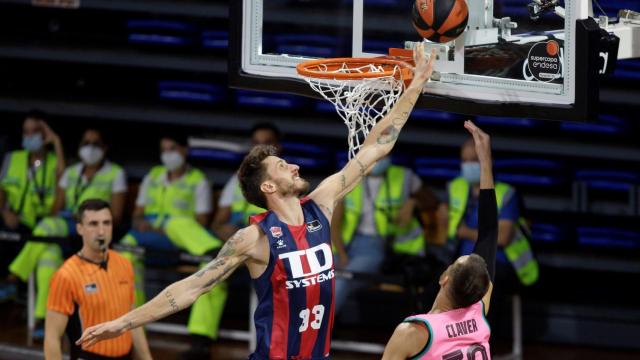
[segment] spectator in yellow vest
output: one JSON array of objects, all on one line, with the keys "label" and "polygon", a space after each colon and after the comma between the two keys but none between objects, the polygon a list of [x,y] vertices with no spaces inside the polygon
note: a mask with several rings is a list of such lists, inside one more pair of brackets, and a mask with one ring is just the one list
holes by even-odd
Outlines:
[{"label": "spectator in yellow vest", "polygon": [[[385,157],[377,162],[368,175],[337,205],[333,215],[332,240],[336,250],[338,267],[357,273],[378,273],[383,263],[388,246],[395,254],[401,254],[418,256],[424,254],[424,233],[412,211],[415,205],[412,195],[422,187],[422,180],[409,168],[392,165],[390,157]],[[339,312],[350,294],[365,286],[365,282],[338,277],[336,281],[335,292],[335,313]]]},{"label": "spectator in yellow vest", "polygon": [[[27,114],[22,125],[22,150],[11,151],[5,155],[0,172],[0,230],[15,232],[25,235],[30,234],[33,228],[40,219],[51,214],[55,193],[56,184],[65,167],[65,162],[62,144],[59,137],[45,122],[45,114],[34,110]],[[0,258],[0,277],[5,278],[8,274],[7,267],[11,261],[17,254],[20,248],[20,244],[10,243],[3,243]],[[15,296],[16,291],[16,277],[10,274],[8,281],[0,286],[0,302]],[[53,151],[46,149],[50,143],[53,147]]]},{"label": "spectator in yellow vest", "polygon": [[[121,219],[123,211],[127,186],[125,173],[120,166],[107,160],[105,156],[107,149],[100,131],[93,129],[84,131],[78,152],[81,162],[68,167],[64,172],[58,183],[52,213],[58,216],[46,217],[37,224],[33,231],[33,236],[46,237],[68,237],[76,234],[76,222],[73,216],[78,207],[84,200],[93,198],[111,202],[114,224]],[[46,313],[46,307],[49,284],[54,273],[62,263],[63,257],[61,247],[57,244],[31,241],[26,243],[22,250],[11,264],[9,270],[22,281],[26,281],[32,272],[36,272],[37,293],[35,315],[37,322],[34,338],[41,339],[44,335],[42,323]]]},{"label": "spectator in yellow vest", "polygon": [[[218,201],[218,205],[212,226],[214,233],[223,240],[226,240],[239,229],[248,226],[248,218],[253,215],[265,212],[266,210],[248,203],[241,192],[237,175],[236,173],[227,182]],[[280,151],[280,145],[279,143],[281,135],[279,129],[274,125],[270,123],[260,123],[253,126],[251,133],[251,142],[252,146],[259,145],[273,145]]]},{"label": "spectator in yellow vest", "polygon": [[[161,137],[160,148],[162,165],[156,166],[145,176],[140,187],[133,216],[133,228],[121,241],[124,245],[139,246],[151,249],[175,251],[179,249],[193,255],[204,255],[215,251],[222,246],[222,242],[207,231],[206,226],[209,222],[212,209],[211,186],[204,173],[186,162],[188,151],[187,137],[175,132]],[[206,358],[212,342],[217,336],[219,323],[227,296],[226,283],[204,295],[193,305],[188,327],[194,345],[192,350],[184,354],[184,358]],[[136,306],[145,302],[144,283],[144,260],[130,253],[123,253],[133,264],[136,277]],[[159,260],[146,257],[147,262]]]}]

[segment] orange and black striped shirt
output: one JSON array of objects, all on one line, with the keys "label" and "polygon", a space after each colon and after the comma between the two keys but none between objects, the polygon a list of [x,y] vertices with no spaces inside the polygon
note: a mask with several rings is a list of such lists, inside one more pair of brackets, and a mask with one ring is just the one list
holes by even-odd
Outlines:
[{"label": "orange and black striped shirt", "polygon": [[[77,255],[71,256],[55,274],[51,283],[47,306],[48,310],[59,312],[71,317],[67,329],[72,344],[78,339],[83,330],[97,324],[115,319],[130,311],[134,303],[134,275],[131,263],[124,257],[113,251],[109,250],[106,264],[97,264],[84,259]],[[83,351],[107,357],[122,357],[130,353],[132,349],[132,334],[128,331],[118,337],[100,342],[90,347],[82,347]]]}]

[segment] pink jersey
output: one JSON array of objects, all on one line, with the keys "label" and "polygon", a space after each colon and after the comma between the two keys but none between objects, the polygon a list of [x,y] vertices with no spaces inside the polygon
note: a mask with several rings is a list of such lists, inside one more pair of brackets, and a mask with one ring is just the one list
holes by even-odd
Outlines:
[{"label": "pink jersey", "polygon": [[424,323],[429,333],[429,339],[423,350],[411,359],[432,360],[491,360],[489,344],[490,334],[490,327],[484,315],[484,308],[482,300],[475,304],[468,307],[435,314],[421,314],[406,318],[404,322]]}]

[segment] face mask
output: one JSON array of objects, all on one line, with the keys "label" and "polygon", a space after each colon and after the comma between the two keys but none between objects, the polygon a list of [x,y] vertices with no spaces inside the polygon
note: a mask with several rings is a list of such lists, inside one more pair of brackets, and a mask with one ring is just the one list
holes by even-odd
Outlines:
[{"label": "face mask", "polygon": [[30,136],[23,136],[22,145],[22,147],[30,153],[33,153],[38,151],[42,148],[43,144],[43,141],[42,134],[38,133]]},{"label": "face mask", "polygon": [[173,171],[181,167],[184,163],[184,157],[177,151],[166,151],[161,154],[161,160],[164,165],[169,171]]},{"label": "face mask", "polygon": [[80,148],[78,154],[80,158],[84,164],[90,166],[98,164],[102,159],[104,155],[104,150],[98,146],[92,145],[85,145]]},{"label": "face mask", "polygon": [[468,161],[461,164],[461,176],[465,179],[470,183],[475,184],[479,183],[480,179],[480,163],[475,161]]},{"label": "face mask", "polygon": [[391,164],[391,160],[389,157],[385,157],[376,163],[371,171],[370,175],[373,176],[382,176],[387,170]]}]

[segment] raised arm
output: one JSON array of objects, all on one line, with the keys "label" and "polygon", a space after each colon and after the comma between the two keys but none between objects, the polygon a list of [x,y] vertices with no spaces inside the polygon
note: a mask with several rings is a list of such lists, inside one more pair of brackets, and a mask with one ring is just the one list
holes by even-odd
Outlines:
[{"label": "raised arm", "polygon": [[495,274],[495,264],[498,236],[498,215],[497,206],[492,169],[492,162],[490,137],[474,124],[470,121],[466,121],[464,126],[470,132],[473,137],[481,168],[478,219],[478,237],[473,252],[481,257],[485,260],[489,274],[491,278],[491,283],[487,292],[483,298],[483,302],[485,305],[485,313],[488,312]]},{"label": "raised arm", "polygon": [[99,341],[115,337],[127,331],[160,319],[184,309],[194,303],[199,296],[208,291],[227,278],[235,269],[248,260],[256,257],[256,249],[260,236],[260,232],[257,225],[251,225],[235,233],[225,244],[218,254],[216,258],[198,272],[184,279],[170,285],[162,291],[154,298],[140,307],[114,320],[88,328],[76,342],[77,345],[85,344],[90,346]]},{"label": "raised arm", "polygon": [[54,132],[45,121],[40,121],[44,134],[44,142],[47,144],[53,144],[55,154],[57,158],[56,171],[56,179],[59,179],[63,172],[66,167],[66,164],[63,146],[60,138],[57,133]]},{"label": "raised arm", "polygon": [[388,154],[395,144],[401,130],[407,121],[412,110],[427,81],[431,76],[435,55],[433,51],[428,61],[424,53],[424,48],[421,43],[415,51],[416,64],[412,81],[394,106],[385,117],[374,126],[365,140],[362,147],[353,159],[349,161],[341,171],[325,179],[310,195],[323,209],[329,216],[337,201],[343,197],[357,185],[374,163]]}]

